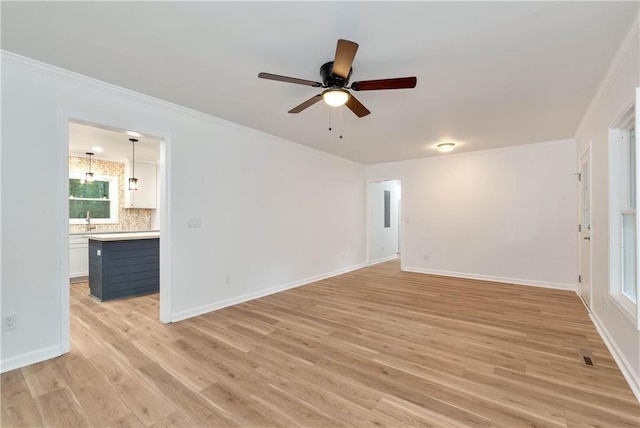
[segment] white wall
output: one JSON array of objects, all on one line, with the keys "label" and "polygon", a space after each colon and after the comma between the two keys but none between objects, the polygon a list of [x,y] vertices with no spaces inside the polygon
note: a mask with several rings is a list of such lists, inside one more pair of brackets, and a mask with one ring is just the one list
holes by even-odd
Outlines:
[{"label": "white wall", "polygon": [[610,301],[605,310],[604,301],[608,299],[610,278],[609,231],[609,172],[608,131],[629,107],[636,101],[636,115],[638,114],[638,102],[636,98],[636,88],[640,86],[640,65],[639,47],[640,31],[638,21],[635,21],[627,37],[621,45],[611,66],[582,121],[575,137],[577,144],[577,155],[575,163],[579,161],[578,157],[591,145],[592,195],[591,241],[592,259],[592,316],[607,341],[622,370],[640,400],[640,333],[628,318],[624,316],[622,310]]},{"label": "white wall", "polygon": [[[165,267],[170,275],[170,319],[174,320],[364,265],[365,261],[365,183],[363,166],[306,147],[88,79],[3,52],[2,71],[2,314],[16,313],[18,328],[2,334],[2,371],[61,354],[65,350],[64,326],[67,322],[61,307],[67,285],[63,279],[67,247],[63,162],[66,149],[64,115],[136,130],[153,130],[170,138],[169,188],[171,207],[162,213],[165,242],[171,241],[171,259]],[[189,218],[201,218],[201,229],[187,229]],[[230,284],[225,284],[225,275],[230,275]]]},{"label": "white wall", "polygon": [[[375,263],[396,258],[398,249],[398,201],[400,197],[400,189],[398,180],[389,180],[378,182],[369,182],[367,186],[369,245],[369,263]],[[390,227],[384,228],[384,191],[390,191]]]},{"label": "white wall", "polygon": [[573,289],[577,278],[576,232],[577,219],[576,208],[575,145],[572,139],[463,154],[453,154],[417,160],[367,166],[367,180],[378,180],[393,177],[402,177],[403,192],[404,226],[401,264],[404,270]]}]

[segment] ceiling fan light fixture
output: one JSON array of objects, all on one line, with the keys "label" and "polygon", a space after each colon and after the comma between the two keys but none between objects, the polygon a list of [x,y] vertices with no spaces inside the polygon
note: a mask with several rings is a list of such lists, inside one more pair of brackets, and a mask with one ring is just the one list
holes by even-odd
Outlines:
[{"label": "ceiling fan light fixture", "polygon": [[350,96],[349,92],[343,89],[326,89],[322,94],[323,101],[328,105],[334,107],[338,107],[344,105],[348,100]]},{"label": "ceiling fan light fixture", "polygon": [[442,143],[437,145],[437,149],[441,152],[450,152],[454,149],[455,145],[454,143]]}]

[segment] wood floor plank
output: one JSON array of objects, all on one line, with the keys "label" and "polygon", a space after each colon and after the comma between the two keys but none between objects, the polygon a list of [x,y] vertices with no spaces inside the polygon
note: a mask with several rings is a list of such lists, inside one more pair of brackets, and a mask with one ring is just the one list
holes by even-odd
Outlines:
[{"label": "wood floor plank", "polygon": [[116,354],[103,354],[92,359],[93,364],[99,372],[106,383],[110,384],[126,404],[133,414],[146,426],[159,422],[170,415],[176,412],[176,409],[169,400],[164,397],[160,392],[152,388],[134,371],[135,369],[119,359]]},{"label": "wood floor plank", "polygon": [[426,408],[398,398],[394,396],[383,396],[373,409],[374,413],[379,413],[385,415],[394,419],[404,426],[419,427],[435,427],[456,428],[460,426],[460,422],[448,417]]},{"label": "wood floor plank", "polygon": [[22,369],[25,381],[30,391],[31,395],[35,398],[46,394],[53,391],[57,390],[66,386],[66,382],[58,370],[56,365],[46,361],[45,362],[34,364],[26,367]]},{"label": "wood floor plank", "polygon": [[193,364],[192,359],[182,355],[178,351],[174,351],[171,346],[160,342],[155,338],[150,337],[146,340],[138,340],[133,343],[136,347],[147,354],[150,358],[154,358],[157,363],[161,364],[163,368],[182,383],[194,390],[199,391],[213,385],[219,378],[212,375],[209,371],[201,369],[198,364]]},{"label": "wood floor plank", "polygon": [[92,422],[69,388],[65,386],[47,393],[39,396],[35,399],[36,404],[45,426],[60,427],[84,427],[93,426]]},{"label": "wood floor plank", "polygon": [[190,420],[180,412],[177,411],[163,419],[149,426],[149,428],[165,428],[186,427],[190,426],[194,423]]},{"label": "wood floor plank", "polygon": [[30,393],[29,388],[24,378],[22,370],[15,370],[7,372],[0,374],[1,393],[0,394],[3,399],[6,399],[18,394],[25,393]]},{"label": "wood floor plank", "polygon": [[27,427],[31,427],[42,426],[42,420],[21,370],[14,370],[2,374],[0,378],[1,390],[1,414],[0,425],[4,426]]},{"label": "wood floor plank", "polygon": [[37,407],[35,401],[27,391],[9,396],[8,398],[2,398],[1,425],[9,427],[39,427],[44,425],[41,418],[40,412]]},{"label": "wood floor plank", "polygon": [[237,426],[238,424],[234,417],[218,406],[215,406],[203,396],[185,386],[154,362],[140,368],[139,370],[145,378],[149,384],[153,385],[196,426]]},{"label": "wood floor plank", "polygon": [[344,422],[338,420],[316,408],[305,400],[306,397],[298,397],[290,392],[284,390],[277,386],[270,384],[264,389],[254,394],[252,398],[262,404],[266,407],[270,408],[281,417],[286,417],[294,422],[289,426],[307,426],[330,427],[344,427],[349,426]]},{"label": "wood floor plank", "polygon": [[221,381],[202,391],[202,394],[220,406],[225,410],[230,413],[238,415],[242,420],[242,426],[267,426],[269,427],[288,426],[292,421],[285,422],[273,409],[254,399],[252,394],[258,391],[248,391],[238,385],[225,381]]},{"label": "wood floor plank", "polygon": [[[71,285],[71,353],[1,375],[1,426],[54,426],[77,427],[101,426],[142,427],[240,426],[258,427],[343,426],[508,427],[640,427],[640,407],[578,297],[573,292],[484,281],[401,272],[397,261],[390,261],[172,324],[158,322],[159,300],[157,294],[101,303],[89,297],[86,282]],[[580,348],[590,349],[596,367],[586,367],[579,356]]]}]

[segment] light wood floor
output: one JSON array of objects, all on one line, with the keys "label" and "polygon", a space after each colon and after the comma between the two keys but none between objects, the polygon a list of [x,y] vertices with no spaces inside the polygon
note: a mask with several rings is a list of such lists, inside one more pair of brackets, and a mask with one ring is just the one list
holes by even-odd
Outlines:
[{"label": "light wood floor", "polygon": [[[575,293],[400,272],[398,262],[389,262],[166,326],[157,321],[158,295],[99,304],[88,297],[87,283],[72,285],[72,351],[65,356],[2,374],[2,426],[171,426],[180,427],[203,426],[392,426],[461,426],[640,427],[640,408]],[[590,368],[582,364],[579,348],[590,348],[597,367]]]}]

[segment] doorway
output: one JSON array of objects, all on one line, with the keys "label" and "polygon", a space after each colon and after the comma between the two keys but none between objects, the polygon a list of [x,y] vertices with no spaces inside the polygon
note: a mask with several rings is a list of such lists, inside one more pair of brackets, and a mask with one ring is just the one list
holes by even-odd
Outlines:
[{"label": "doorway", "polygon": [[[76,282],[84,281],[83,294],[89,295],[87,260],[78,262],[77,255],[84,253],[88,259],[87,241],[81,242],[84,234],[107,233],[122,231],[148,230],[159,231],[160,236],[159,255],[159,277],[160,289],[156,299],[154,319],[166,323],[171,321],[170,302],[170,234],[168,216],[168,207],[170,203],[169,181],[170,147],[171,140],[169,134],[134,126],[130,124],[106,123],[99,119],[64,115],[59,141],[60,165],[59,187],[61,198],[60,221],[61,247],[61,308],[62,350],[67,353],[71,347],[70,323],[71,319],[71,297],[73,277],[77,278]],[[94,182],[99,179],[102,191],[101,195],[83,195],[77,198],[71,192],[86,183],[89,172],[93,174]],[[138,181],[138,191],[142,188],[140,181],[144,180],[148,185],[144,197],[137,196],[125,198],[133,166]],[[132,161],[134,143],[132,137],[139,145],[135,147],[135,165]],[[89,221],[85,211],[92,211]],[[89,210],[83,203],[93,204]]]},{"label": "doorway", "polygon": [[579,227],[579,276],[578,281],[579,293],[587,307],[591,309],[591,208],[591,197],[590,184],[591,180],[590,161],[590,149],[588,148],[580,158],[579,167]]},{"label": "doorway", "polygon": [[388,179],[390,180],[371,181],[367,183],[367,260],[369,265],[375,264],[401,257],[402,235],[401,231],[402,189],[401,179]]}]

